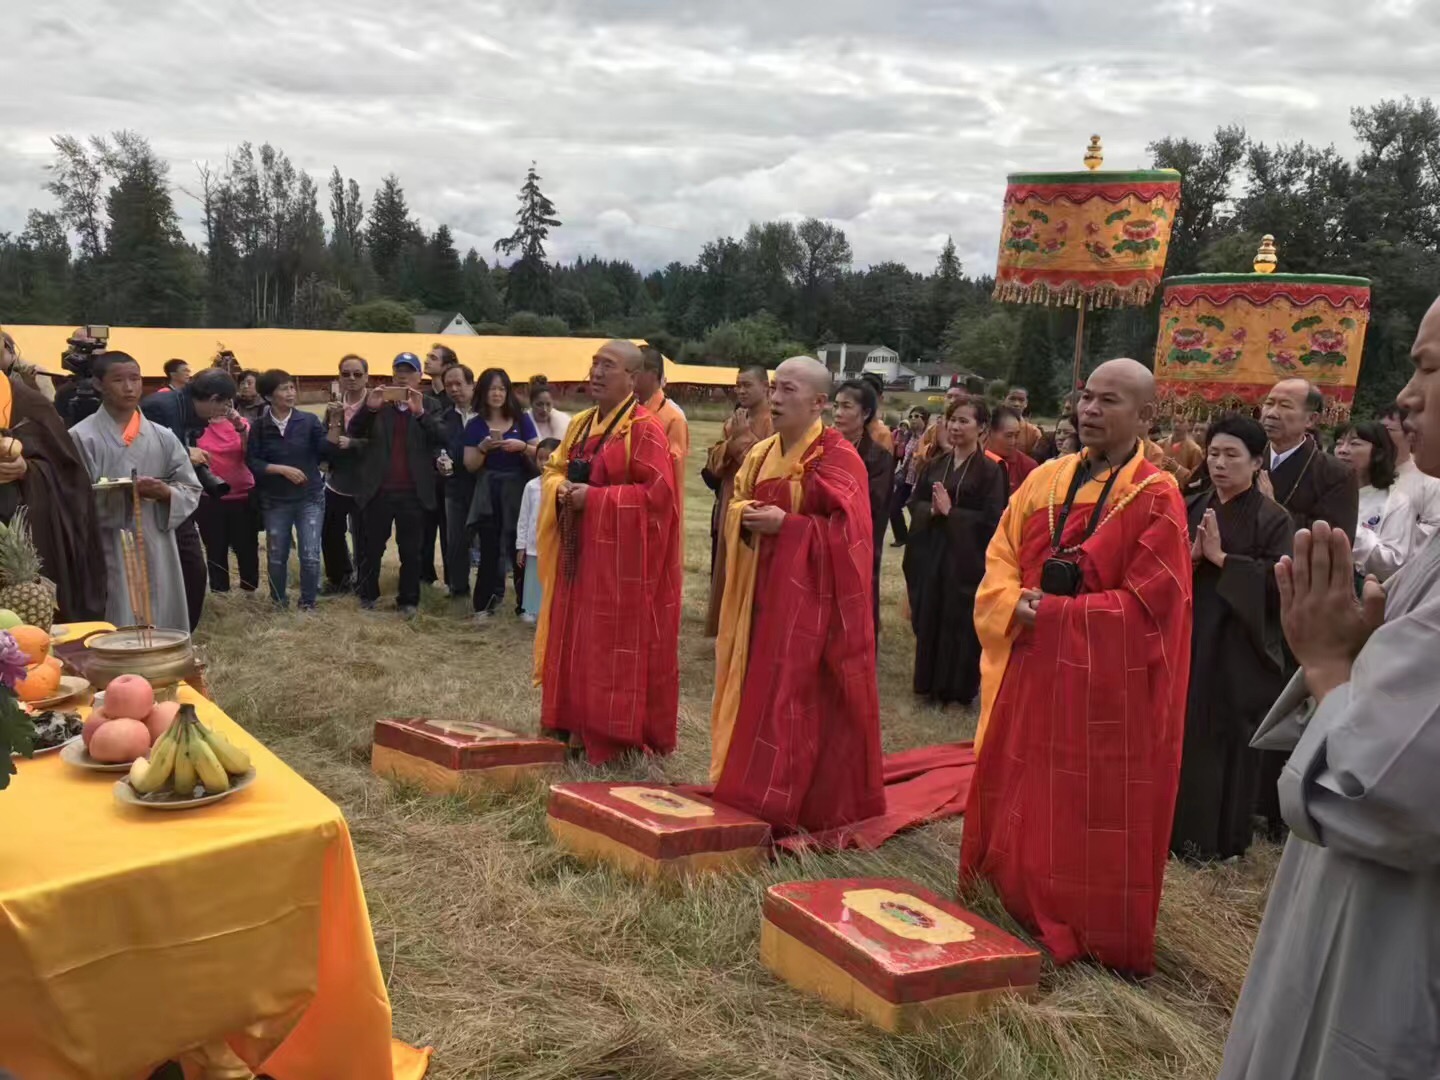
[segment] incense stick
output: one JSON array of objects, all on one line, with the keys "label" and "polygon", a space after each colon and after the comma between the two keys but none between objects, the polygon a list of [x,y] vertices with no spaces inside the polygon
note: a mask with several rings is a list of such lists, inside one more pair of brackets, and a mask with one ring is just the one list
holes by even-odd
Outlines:
[{"label": "incense stick", "polygon": [[143,620],[142,642],[148,647],[152,642],[153,612],[151,598],[149,574],[143,527],[143,515],[140,491],[138,485],[138,470],[132,469],[132,498],[135,539],[142,588]]},{"label": "incense stick", "polygon": [[123,530],[120,535],[122,552],[128,596],[132,611],[132,620],[138,624],[140,617],[138,613],[141,606],[138,563],[133,532]]}]

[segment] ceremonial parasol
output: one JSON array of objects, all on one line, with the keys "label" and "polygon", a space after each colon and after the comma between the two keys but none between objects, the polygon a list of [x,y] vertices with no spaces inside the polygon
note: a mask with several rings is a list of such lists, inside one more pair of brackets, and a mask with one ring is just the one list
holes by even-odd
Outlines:
[{"label": "ceremonial parasol", "polygon": [[1075,306],[1078,310],[1073,385],[1079,386],[1086,309],[1145,305],[1151,300],[1162,278],[1182,177],[1176,170],[1102,171],[1103,150],[1099,136],[1092,136],[1083,160],[1088,172],[1026,173],[1008,175],[994,297],[1007,302]]},{"label": "ceremonial parasol", "polygon": [[1348,417],[1360,368],[1370,309],[1369,279],[1336,275],[1275,273],[1277,261],[1272,235],[1263,237],[1252,274],[1202,274],[1165,279],[1154,368],[1163,408],[1198,416],[1216,410],[1257,406],[1276,382],[1289,377],[1306,378],[1325,394],[1324,418],[1328,424]]}]

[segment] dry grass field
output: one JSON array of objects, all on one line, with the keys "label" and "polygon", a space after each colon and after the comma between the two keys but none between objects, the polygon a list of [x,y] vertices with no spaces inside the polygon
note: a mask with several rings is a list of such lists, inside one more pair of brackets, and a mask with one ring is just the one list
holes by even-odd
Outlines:
[{"label": "dry grass field", "polygon": [[[406,624],[391,612],[363,615],[353,599],[326,600],[317,615],[273,614],[258,596],[211,597],[201,636],[219,703],[344,809],[353,835],[399,1037],[436,1048],[433,1076],[518,1080],[927,1080],[944,1077],[1079,1080],[1198,1080],[1215,1076],[1233,1002],[1241,985],[1276,852],[1264,846],[1236,866],[1199,870],[1171,863],[1159,925],[1160,973],[1139,985],[1085,964],[1046,973],[1040,998],[940,1032],[904,1037],[886,1036],[796,994],[772,978],[757,961],[762,888],[781,880],[862,874],[901,875],[953,896],[962,821],[954,819],[900,836],[876,852],[784,857],[760,873],[719,878],[682,889],[644,886],[573,862],[547,842],[543,789],[467,802],[426,797],[379,782],[368,771],[371,726],[380,717],[424,714],[482,719],[531,731],[539,720],[539,692],[530,687],[530,630],[509,615],[477,628],[438,593],[427,593],[420,617]],[[647,780],[700,781],[706,773],[713,648],[701,635],[707,578],[709,498],[692,457],[686,507],[685,613],[681,633],[681,747],[674,757],[643,766]],[[879,681],[886,750],[969,737],[975,716],[918,705],[909,691],[912,639],[899,620],[899,552],[886,549]],[[1015,929],[992,898],[967,897],[986,918]],[[699,449],[718,436],[718,423],[696,420],[691,435]],[[575,764],[574,778],[594,778],[596,771]],[[393,565],[384,580],[393,596]]]}]

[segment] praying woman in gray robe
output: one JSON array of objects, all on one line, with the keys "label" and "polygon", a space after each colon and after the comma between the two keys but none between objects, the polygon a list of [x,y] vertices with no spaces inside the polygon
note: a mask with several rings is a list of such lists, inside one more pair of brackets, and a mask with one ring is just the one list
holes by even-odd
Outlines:
[{"label": "praying woman in gray robe", "polygon": [[[169,490],[169,500],[142,498],[141,510],[154,625],[189,631],[189,617],[175,529],[196,510],[201,490],[185,449],[171,431],[140,416],[138,434],[130,445],[125,445],[123,428],[104,407],[71,429],[71,435],[94,483],[102,479],[129,479],[134,471],[139,477],[160,480]],[[109,590],[105,620],[117,626],[136,626],[141,620],[131,609],[121,541],[122,532],[134,528],[132,489],[129,485],[95,492]]]}]

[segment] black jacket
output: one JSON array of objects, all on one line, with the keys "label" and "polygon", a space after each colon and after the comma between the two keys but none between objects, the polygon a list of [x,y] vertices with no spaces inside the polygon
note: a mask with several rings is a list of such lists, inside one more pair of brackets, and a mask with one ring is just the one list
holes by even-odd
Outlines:
[{"label": "black jacket", "polygon": [[184,390],[157,393],[145,397],[140,403],[141,412],[153,423],[170,429],[184,447],[193,447],[208,424],[196,414],[191,395]]},{"label": "black jacket", "polygon": [[[321,462],[328,458],[331,447],[324,424],[318,417],[298,409],[292,410],[283,435],[268,409],[252,426],[247,445],[247,463],[256,480],[256,488],[263,502],[291,502],[319,496],[323,490],[323,479],[320,468]],[[284,465],[296,467],[306,474],[307,482],[299,486],[282,476],[266,472],[266,465]]]},{"label": "black jacket", "polygon": [[1308,437],[1275,471],[1269,469],[1270,449],[1266,449],[1264,456],[1265,470],[1269,472],[1275,500],[1290,513],[1296,530],[1310,528],[1315,521],[1322,520],[1343,531],[1353,542],[1358,519],[1358,482],[1349,466],[1323,451],[1312,437]]},{"label": "black jacket", "polygon": [[[393,429],[396,405],[387,402],[378,411],[362,406],[348,424],[347,433],[351,438],[365,440],[354,474],[355,486],[353,494],[360,506],[364,507],[379,492],[389,469]],[[406,426],[408,462],[419,502],[427,510],[436,510],[435,459],[446,444],[446,428],[439,410],[428,403],[422,416],[411,416],[411,422]]]}]

